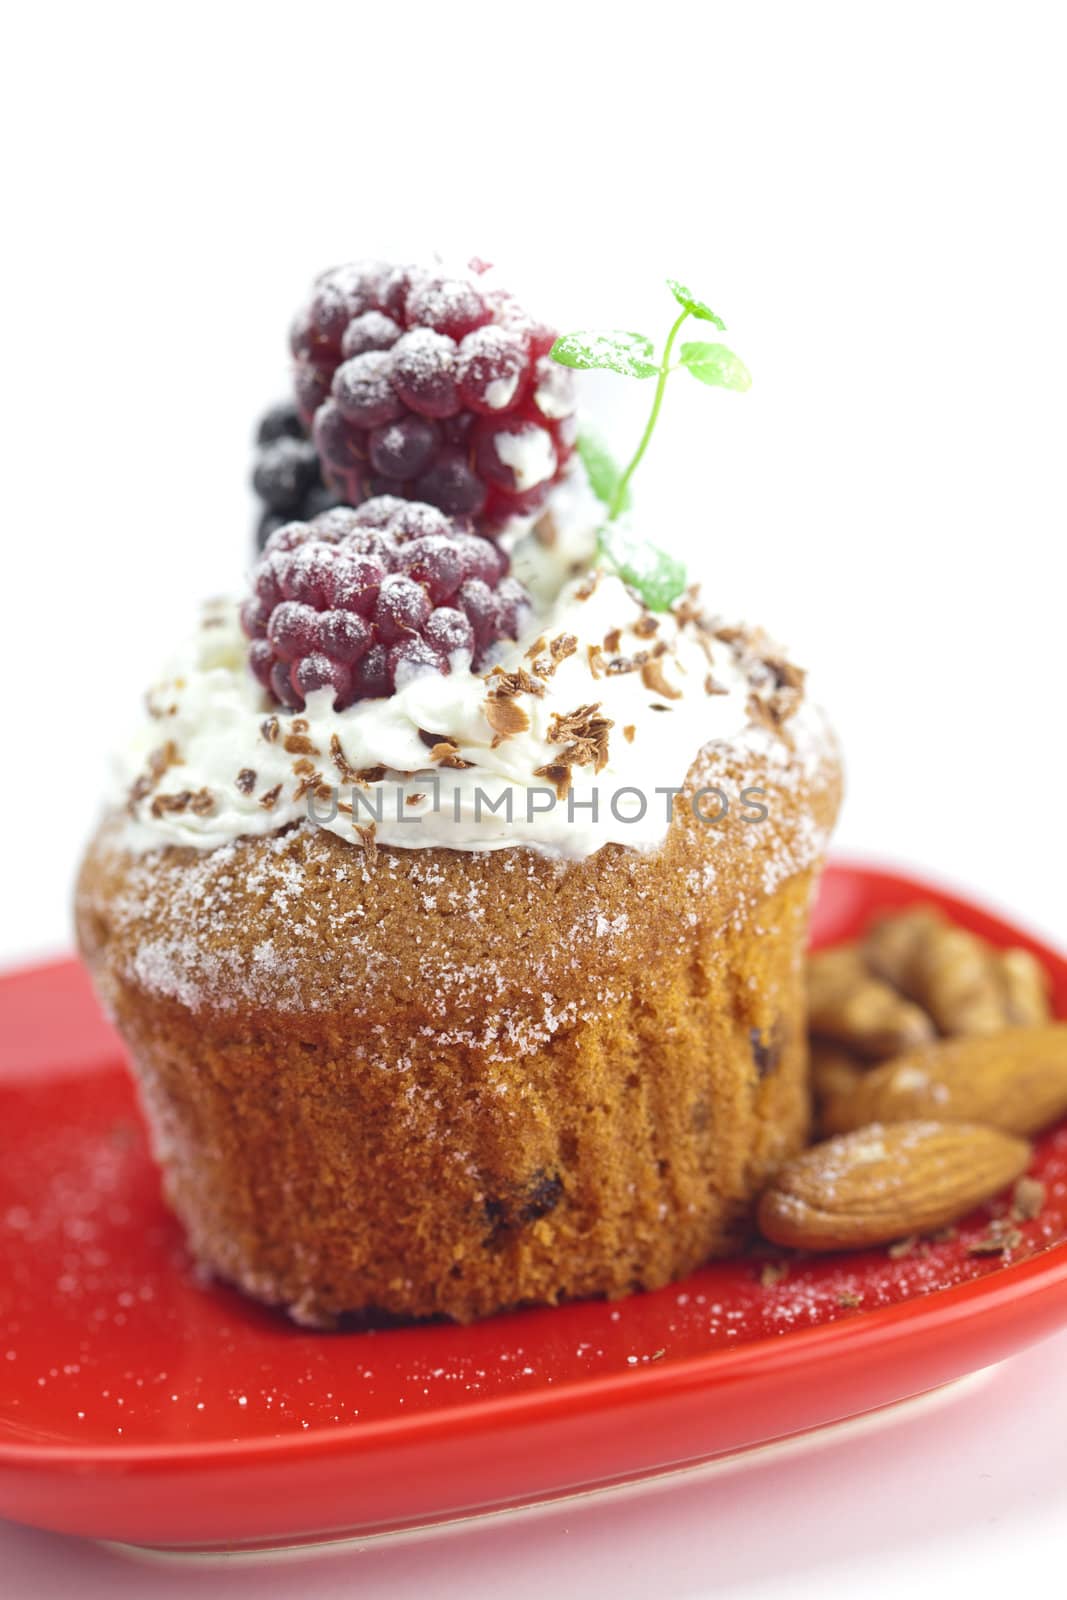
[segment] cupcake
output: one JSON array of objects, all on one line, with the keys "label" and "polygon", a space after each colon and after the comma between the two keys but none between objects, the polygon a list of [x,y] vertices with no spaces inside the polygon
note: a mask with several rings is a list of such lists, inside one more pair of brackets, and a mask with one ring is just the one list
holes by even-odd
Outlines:
[{"label": "cupcake", "polygon": [[[119,762],[114,799],[86,855],[77,887],[78,938],[104,1004],[127,1044],[169,1199],[201,1264],[304,1324],[329,1327],[343,1317],[473,1319],[506,1308],[657,1287],[743,1245],[757,1196],[772,1170],[805,1142],[809,1112],[802,963],[811,898],[840,796],[837,748],[798,671],[764,635],[709,615],[692,589],[666,604],[590,535],[601,516],[573,461],[502,529],[500,494],[487,496],[495,524],[389,494],[271,531],[245,603],[212,602],[191,641],[148,695],[145,721]],[[521,476],[524,451],[504,447]]]}]

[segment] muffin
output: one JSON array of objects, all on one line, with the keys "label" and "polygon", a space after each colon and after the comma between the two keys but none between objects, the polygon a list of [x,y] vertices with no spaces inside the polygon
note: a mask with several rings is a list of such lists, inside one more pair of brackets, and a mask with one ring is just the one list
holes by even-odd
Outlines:
[{"label": "muffin", "polygon": [[[306,1325],[331,1326],[341,1317],[473,1319],[506,1308],[657,1287],[741,1246],[766,1176],[806,1140],[809,1111],[802,962],[812,895],[840,798],[836,744],[797,670],[761,633],[706,615],[693,591],[656,613],[584,544],[543,523],[507,557],[438,511],[381,498],[272,533],[246,606],[212,602],[188,648],[148,696],[148,715],[119,765],[114,801],[87,853],[77,887],[78,938],[102,999],[127,1044],[169,1200],[200,1263]],[[378,586],[347,634],[337,621],[338,597],[360,563]],[[400,579],[422,586],[426,602],[391,643],[381,595],[412,602]]]}]

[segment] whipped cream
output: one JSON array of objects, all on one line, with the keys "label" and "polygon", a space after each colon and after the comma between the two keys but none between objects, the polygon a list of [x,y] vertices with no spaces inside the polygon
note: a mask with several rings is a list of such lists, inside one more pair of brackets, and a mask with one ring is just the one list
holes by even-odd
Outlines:
[{"label": "whipped cream", "polygon": [[501,431],[494,436],[495,450],[500,459],[513,470],[517,490],[524,493],[550,480],[556,472],[558,463],[556,452],[551,436],[543,429],[532,424],[518,427],[510,431]]},{"label": "whipped cream", "polygon": [[[460,657],[447,677],[433,672],[410,679],[388,699],[362,701],[337,713],[329,689],[311,695],[303,714],[288,714],[269,701],[249,672],[235,603],[215,603],[189,646],[148,696],[149,714],[116,765],[116,799],[128,809],[124,843],[136,851],[172,844],[211,850],[242,835],[262,835],[306,818],[350,841],[372,826],[376,843],[421,848],[499,849],[520,844],[563,857],[583,858],[611,841],[646,850],[661,844],[669,825],[673,792],[682,786],[697,751],[710,741],[736,739],[749,725],[750,678],[732,651],[720,643],[711,655],[693,625],[664,616],[650,642],[646,615],[617,577],[602,575],[586,599],[587,580],[569,584],[553,609],[551,627],[541,626],[502,655],[496,675],[475,674]],[[643,670],[608,672],[609,661],[626,661],[662,642],[668,647]],[[497,693],[520,671],[542,692]]]},{"label": "whipped cream", "polygon": [[[499,849],[521,845],[561,857],[583,859],[611,841],[647,851],[663,843],[674,801],[699,750],[718,741],[767,750],[777,742],[773,727],[753,710],[753,694],[775,691],[775,676],[751,638],[732,629],[717,633],[687,605],[653,616],[617,576],[589,568],[598,514],[582,473],[555,490],[549,513],[511,536],[513,569],[534,595],[534,617],[520,641],[498,645],[494,666],[474,673],[466,653],[455,654],[448,676],[432,670],[400,681],[394,694],[334,711],[330,688],[311,694],[303,712],[286,712],[269,698],[250,672],[236,602],[216,601],[206,607],[200,627],[147,697],[148,714],[115,765],[115,799],[126,811],[124,844],[137,851],[178,844],[206,850],[308,819],[348,840],[413,848]],[[807,717],[797,714],[789,726],[800,733]],[[791,689],[799,713],[808,703]]]},{"label": "whipped cream", "polygon": [[552,605],[567,580],[587,572],[594,562],[598,528],[603,520],[604,508],[591,489],[586,473],[580,464],[574,464],[552,489],[545,508],[534,516],[513,517],[500,535],[500,542],[510,555],[513,575],[527,588],[536,603],[545,611]]}]

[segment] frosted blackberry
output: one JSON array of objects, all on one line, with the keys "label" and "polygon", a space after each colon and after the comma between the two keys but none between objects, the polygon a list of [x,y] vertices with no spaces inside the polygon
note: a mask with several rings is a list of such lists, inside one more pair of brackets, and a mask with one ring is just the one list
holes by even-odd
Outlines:
[{"label": "frosted blackberry", "polygon": [[[327,487],[321,483],[307,493],[299,514],[306,519],[310,519],[338,505],[338,497],[335,491]],[[261,515],[257,525],[256,534],[257,550],[262,550],[271,534],[279,528],[292,520],[292,516],[267,509]]]},{"label": "frosted blackberry", "polygon": [[324,482],[318,457],[296,406],[288,401],[274,406],[261,417],[256,430],[257,449],[251,483],[263,509],[258,518],[256,536],[257,547],[261,549],[274,530],[294,518],[309,519],[336,505],[339,494]]},{"label": "frosted blackberry", "polygon": [[260,418],[256,432],[256,445],[261,446],[267,445],[283,437],[302,439],[308,437],[297,407],[293,403],[286,401],[273,406]]},{"label": "frosted blackberry", "polygon": [[562,474],[574,449],[572,375],[549,359],[555,331],[531,318],[510,295],[490,286],[483,263],[473,263],[466,276],[448,276],[419,267],[369,262],[341,266],[321,275],[291,331],[295,392],[300,414],[314,441],[326,483],[345,504],[355,505],[382,493],[429,503],[454,516],[470,517],[480,532],[495,534],[513,515],[537,512]]},{"label": "frosted blackberry", "polygon": [[331,689],[337,710],[362,699],[388,696],[410,676],[431,670],[443,674],[467,664],[480,671],[501,639],[516,640],[530,615],[530,599],[522,585],[508,575],[509,559],[500,547],[430,504],[380,495],[355,508],[335,508],[309,521],[289,521],[272,532],[252,575],[252,592],[241,609],[241,624],[249,640],[249,667],[270,695],[287,708],[301,709],[310,693]]},{"label": "frosted blackberry", "polygon": [[301,507],[307,494],[320,482],[318,459],[310,440],[283,436],[262,446],[257,456],[253,474],[253,486],[257,494],[272,511],[291,514]]}]

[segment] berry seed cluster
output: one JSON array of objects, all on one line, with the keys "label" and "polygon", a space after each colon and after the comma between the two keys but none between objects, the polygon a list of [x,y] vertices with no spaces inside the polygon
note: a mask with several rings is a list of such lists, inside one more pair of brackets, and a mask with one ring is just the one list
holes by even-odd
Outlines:
[{"label": "berry seed cluster", "polygon": [[[382,492],[424,501],[452,515],[471,516],[480,532],[495,532],[513,516],[539,511],[574,451],[575,433],[572,374],[549,357],[556,332],[528,315],[511,295],[488,286],[479,264],[464,277],[450,277],[417,267],[371,262],[341,266],[321,275],[291,331],[295,391],[301,421],[311,437],[299,455],[310,464],[317,454],[325,482],[343,504],[355,505]],[[272,505],[278,510],[298,513],[303,507]]]},{"label": "berry seed cluster", "polygon": [[498,545],[474,532],[469,522],[448,518],[434,506],[379,496],[355,508],[337,508],[306,522],[289,522],[272,533],[252,576],[253,594],[242,607],[241,624],[250,640],[249,659],[253,673],[278,702],[292,709],[303,708],[307,695],[321,688],[332,687],[336,710],[362,699],[388,696],[411,675],[430,669],[447,675],[457,660],[479,669],[496,641],[517,638],[529,615],[529,598],[521,584],[508,575],[508,558]]}]

